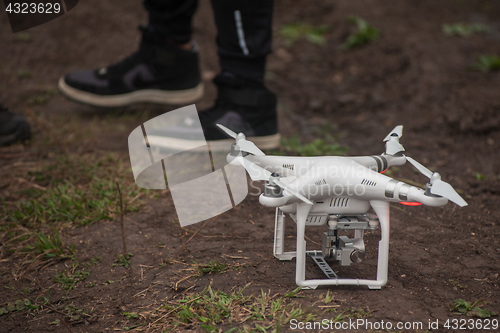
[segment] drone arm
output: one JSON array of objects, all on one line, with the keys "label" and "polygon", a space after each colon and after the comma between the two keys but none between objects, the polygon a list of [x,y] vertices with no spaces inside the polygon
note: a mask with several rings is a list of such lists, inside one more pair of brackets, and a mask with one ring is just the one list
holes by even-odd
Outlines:
[{"label": "drone arm", "polygon": [[427,206],[438,207],[443,206],[448,203],[448,199],[444,197],[425,194],[425,190],[412,186],[408,189],[407,200],[402,200],[400,201],[419,202]]},{"label": "drone arm", "polygon": [[406,162],[406,158],[403,156],[396,156],[384,154],[379,155],[348,157],[352,160],[360,164],[365,167],[377,172],[381,173],[393,166],[403,166]]}]

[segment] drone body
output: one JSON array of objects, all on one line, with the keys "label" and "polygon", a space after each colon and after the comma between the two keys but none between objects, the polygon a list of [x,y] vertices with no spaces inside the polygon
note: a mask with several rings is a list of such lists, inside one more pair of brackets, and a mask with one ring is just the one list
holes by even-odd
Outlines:
[{"label": "drone body", "polygon": [[[388,167],[403,165],[406,161],[405,156],[387,156],[339,157],[335,156],[315,157],[311,158],[301,157],[263,156],[258,157],[248,155],[246,159],[254,164],[262,166],[270,172],[278,174],[282,177],[296,177],[295,181],[289,184],[288,187],[306,196],[311,201],[321,200],[330,197],[348,197],[367,202],[371,200],[384,200],[392,202],[417,203],[424,203],[430,206],[441,206],[447,203],[447,198],[426,195],[424,190],[396,180],[382,174]],[[295,196],[285,191],[284,195],[276,197],[263,195],[258,199],[262,205],[270,207],[280,207],[301,200]]]},{"label": "drone body", "polygon": [[[343,157],[334,156],[314,157],[287,157],[266,155],[242,134],[237,134],[223,126],[217,125],[236,140],[227,158],[229,163],[242,165],[253,180],[267,180],[264,192],[258,199],[261,204],[268,207],[276,207],[274,253],[279,260],[290,260],[296,256],[296,284],[304,288],[315,288],[320,285],[365,285],[372,289],[379,289],[386,284],[387,278],[389,247],[389,202],[398,202],[409,205],[443,206],[450,200],[461,206],[468,205],[449,184],[443,181],[438,173],[433,173],[413,159],[403,154],[404,148],[398,141],[402,134],[402,126],[397,126],[386,138],[386,152],[375,156]],[[363,261],[365,250],[363,236],[364,230],[376,230],[379,226],[381,230],[376,280],[339,278],[325,259],[334,258],[343,266]],[[404,165],[408,161],[431,180],[424,190],[381,174],[390,167]],[[327,226],[327,231],[323,233],[322,249],[317,251],[306,251],[305,226]],[[297,244],[296,251],[284,252],[285,212],[297,223]],[[305,264],[307,256],[311,257],[326,275],[326,279],[305,280]],[[350,238],[339,233],[354,232],[354,237]],[[376,215],[367,214],[371,206]]]}]

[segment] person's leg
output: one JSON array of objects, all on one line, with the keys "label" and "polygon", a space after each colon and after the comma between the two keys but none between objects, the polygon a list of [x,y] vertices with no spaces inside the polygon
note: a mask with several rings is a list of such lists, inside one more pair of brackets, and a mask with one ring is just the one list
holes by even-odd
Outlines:
[{"label": "person's leg", "polygon": [[218,31],[217,40],[218,52],[222,73],[215,78],[214,82],[218,89],[218,96],[215,106],[200,115],[206,138],[210,141],[215,141],[227,138],[215,125],[220,123],[236,132],[241,132],[252,139],[261,149],[271,149],[279,147],[280,141],[278,130],[276,106],[277,102],[276,95],[267,89],[264,85],[264,80],[266,57],[271,51],[273,0],[234,0],[230,1],[212,0],[214,15]]},{"label": "person's leg", "polygon": [[[217,43],[222,73],[215,78],[214,82],[219,90],[215,106],[199,113],[200,122],[205,138],[209,143],[212,151],[220,149],[225,150],[228,146],[226,142],[233,142],[216,125],[221,124],[237,133],[241,132],[256,144],[260,149],[273,149],[280,146],[280,136],[278,132],[276,106],[277,102],[276,95],[267,89],[264,85],[265,62],[267,54],[271,52],[272,20],[273,0],[234,0],[228,1],[212,0],[215,19],[218,30]],[[162,139],[158,141],[166,148],[173,148],[182,141],[198,122],[193,120],[179,123],[176,127],[156,133]],[[213,144],[217,142],[222,144]]]},{"label": "person's leg", "polygon": [[184,44],[191,41],[192,27],[192,18],[197,8],[198,0],[166,0],[144,0],[144,6],[149,14],[149,25],[153,27],[157,32],[179,44]]},{"label": "person's leg", "polygon": [[142,29],[143,37],[138,51],[119,63],[104,68],[70,73],[59,80],[58,87],[62,94],[76,101],[96,106],[107,107],[116,107],[129,105],[134,103],[147,102],[163,104],[185,105],[195,102],[203,96],[203,87],[200,77],[198,62],[198,50],[196,44],[190,42],[191,28],[191,18],[197,6],[197,0],[148,0],[143,3],[149,11],[150,17],[150,24]]},{"label": "person's leg", "polygon": [[220,64],[223,72],[229,72],[239,77],[262,83],[264,78],[266,57],[271,51],[272,29],[273,0],[234,0],[230,1],[218,0],[212,0],[213,7],[216,25],[218,30],[217,43],[220,60]]}]

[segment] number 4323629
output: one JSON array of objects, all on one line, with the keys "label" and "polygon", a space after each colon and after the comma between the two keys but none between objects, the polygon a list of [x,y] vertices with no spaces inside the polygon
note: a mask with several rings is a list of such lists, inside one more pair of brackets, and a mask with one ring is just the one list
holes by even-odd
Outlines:
[{"label": "number 4323629", "polygon": [[6,12],[17,14],[36,14],[34,13],[43,14],[48,14],[59,13],[61,10],[61,5],[58,3],[9,3],[6,9]]}]

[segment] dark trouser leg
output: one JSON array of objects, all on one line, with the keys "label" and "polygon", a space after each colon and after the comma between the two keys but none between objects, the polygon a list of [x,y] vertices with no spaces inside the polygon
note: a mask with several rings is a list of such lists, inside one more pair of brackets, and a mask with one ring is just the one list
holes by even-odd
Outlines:
[{"label": "dark trouser leg", "polygon": [[229,72],[243,78],[262,83],[264,78],[266,55],[271,52],[273,0],[212,0],[212,4],[214,12],[215,20],[218,31],[217,42],[219,58],[222,71]]},{"label": "dark trouser leg", "polygon": [[196,10],[198,2],[198,0],[145,0],[144,5],[149,14],[149,24],[159,33],[171,39],[180,44],[186,43],[190,41],[192,32],[192,27],[191,23],[192,17]]}]

